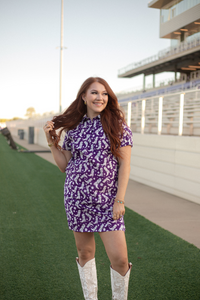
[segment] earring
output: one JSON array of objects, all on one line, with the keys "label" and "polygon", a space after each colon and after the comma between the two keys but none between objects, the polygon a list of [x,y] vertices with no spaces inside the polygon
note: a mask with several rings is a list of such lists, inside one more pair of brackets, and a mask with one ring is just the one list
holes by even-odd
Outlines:
[{"label": "earring", "polygon": [[84,104],[87,105],[86,101],[84,101]]}]

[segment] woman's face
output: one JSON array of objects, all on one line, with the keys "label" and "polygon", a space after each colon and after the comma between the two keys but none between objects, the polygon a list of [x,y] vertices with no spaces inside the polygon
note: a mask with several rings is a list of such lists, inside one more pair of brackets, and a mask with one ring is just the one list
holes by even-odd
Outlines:
[{"label": "woman's face", "polygon": [[86,92],[82,97],[85,102],[86,102],[87,108],[87,116],[91,119],[92,119],[101,113],[105,108],[108,102],[108,94],[104,86],[98,82],[95,82],[91,84]]}]

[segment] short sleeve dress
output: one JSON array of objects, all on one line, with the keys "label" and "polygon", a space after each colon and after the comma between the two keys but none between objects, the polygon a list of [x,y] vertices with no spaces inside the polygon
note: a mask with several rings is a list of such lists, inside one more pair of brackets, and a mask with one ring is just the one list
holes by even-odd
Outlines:
[{"label": "short sleeve dress", "polygon": [[[113,206],[118,187],[118,170],[119,168],[118,161],[111,152],[109,140],[103,130],[100,114],[92,120],[85,115],[77,127],[66,132],[62,148],[71,152],[72,156],[65,170],[66,176],[64,187],[64,202],[68,223],[69,229],[78,232],[100,232],[121,230],[125,231],[124,218],[122,217],[117,220],[113,220]],[[128,145],[133,146],[132,132],[126,124],[123,124],[124,133],[121,139],[121,148]]]}]

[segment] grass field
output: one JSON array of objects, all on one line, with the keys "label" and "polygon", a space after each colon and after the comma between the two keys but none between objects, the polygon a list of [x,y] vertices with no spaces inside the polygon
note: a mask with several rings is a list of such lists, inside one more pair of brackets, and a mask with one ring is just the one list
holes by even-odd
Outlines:
[{"label": "grass field", "polygon": [[[83,298],[78,272],[75,260],[77,254],[73,234],[68,228],[63,201],[63,188],[65,175],[55,166],[32,153],[20,153],[10,149],[4,137],[0,134],[0,264],[0,300],[62,300],[66,299],[75,300],[82,300]],[[127,208],[126,209],[125,221],[126,225],[126,236],[128,245],[129,259],[133,264],[130,280],[129,299],[148,300],[162,299],[177,300],[200,300],[200,250]],[[98,234],[95,235],[97,246],[96,257],[99,291],[99,300],[111,300],[110,274],[109,269],[109,262]]]}]

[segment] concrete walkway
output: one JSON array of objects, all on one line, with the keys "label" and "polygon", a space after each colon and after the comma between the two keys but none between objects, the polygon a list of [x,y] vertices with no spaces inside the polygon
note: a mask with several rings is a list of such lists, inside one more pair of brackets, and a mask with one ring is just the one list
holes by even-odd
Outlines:
[{"label": "concrete walkway", "polygon": [[[180,237],[185,240],[199,248],[200,248],[200,205],[184,199],[162,191],[156,189],[137,182],[132,180],[129,180],[125,201],[126,202],[126,206],[136,212],[165,229]],[[20,140],[18,137],[13,137],[15,142],[28,149],[29,150],[47,150],[47,148],[42,147],[38,145],[33,145],[24,140]],[[45,159],[54,164],[55,164],[51,153],[38,153],[39,156]]]}]

